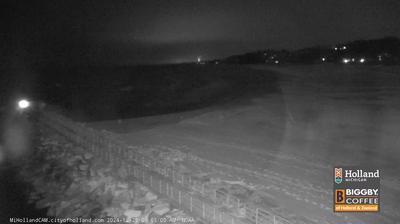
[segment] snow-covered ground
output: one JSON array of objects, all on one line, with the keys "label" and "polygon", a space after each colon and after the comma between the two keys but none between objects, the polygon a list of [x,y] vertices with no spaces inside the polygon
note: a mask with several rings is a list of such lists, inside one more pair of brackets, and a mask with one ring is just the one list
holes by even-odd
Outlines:
[{"label": "snow-covered ground", "polygon": [[[119,136],[132,145],[164,146],[187,150],[200,157],[222,163],[258,171],[258,175],[251,177],[243,173],[236,173],[238,178],[259,185],[258,189],[264,193],[275,210],[292,215],[294,220],[302,220],[306,223],[385,223],[389,224],[400,223],[400,163],[400,67],[329,65],[317,65],[313,66],[281,66],[277,67],[253,66],[256,70],[265,70],[266,75],[279,75],[278,90],[272,93],[255,96],[249,99],[240,99],[220,105],[189,112],[122,120],[91,123],[91,126],[119,133]],[[381,188],[381,212],[368,214],[334,213],[332,206],[332,167],[343,165],[364,165],[382,169]]]}]

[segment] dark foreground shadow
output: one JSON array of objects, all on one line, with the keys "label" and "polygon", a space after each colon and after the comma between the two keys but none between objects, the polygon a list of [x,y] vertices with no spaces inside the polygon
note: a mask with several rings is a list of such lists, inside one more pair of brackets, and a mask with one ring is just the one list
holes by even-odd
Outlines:
[{"label": "dark foreground shadow", "polygon": [[28,204],[28,194],[30,190],[30,186],[19,178],[18,171],[18,167],[10,162],[7,162],[0,165],[0,223],[10,223],[10,218],[37,218],[46,217],[46,209],[39,210],[35,208],[34,204]]}]

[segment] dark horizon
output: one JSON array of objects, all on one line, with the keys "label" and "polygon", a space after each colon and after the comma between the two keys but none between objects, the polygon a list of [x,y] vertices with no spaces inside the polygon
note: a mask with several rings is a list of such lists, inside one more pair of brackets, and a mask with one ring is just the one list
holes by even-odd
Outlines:
[{"label": "dark horizon", "polygon": [[374,39],[386,36],[400,36],[398,26],[400,19],[397,15],[400,10],[400,2],[389,0],[382,1],[362,0],[341,2],[335,1],[260,1],[203,1],[199,2],[187,1],[44,1],[37,2],[27,1],[16,1],[8,2],[2,8],[3,29],[2,33],[4,58],[11,64],[24,65],[50,63],[71,65],[76,64],[103,64],[116,65],[176,63],[194,61],[199,56],[207,60],[269,48],[294,50],[319,45],[328,45],[360,39]]}]

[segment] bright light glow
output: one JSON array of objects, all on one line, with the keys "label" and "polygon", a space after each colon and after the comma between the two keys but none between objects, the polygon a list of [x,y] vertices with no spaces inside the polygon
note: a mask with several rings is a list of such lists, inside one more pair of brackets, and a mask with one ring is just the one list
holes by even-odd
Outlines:
[{"label": "bright light glow", "polygon": [[342,49],[345,50],[348,48],[345,46],[343,46]]},{"label": "bright light glow", "polygon": [[278,64],[280,62],[277,60],[276,59],[275,64]]},{"label": "bright light glow", "polygon": [[201,57],[197,57],[197,62],[200,63],[201,61]]},{"label": "bright light glow", "polygon": [[380,61],[382,61],[382,56],[380,54],[378,57],[379,62]]},{"label": "bright light glow", "polygon": [[361,62],[359,63],[364,63],[365,62],[365,58],[361,58],[359,61]]},{"label": "bright light glow", "polygon": [[321,59],[324,63],[326,60],[326,58],[324,57]]},{"label": "bright light glow", "polygon": [[339,49],[336,47],[333,49],[336,51]]},{"label": "bright light glow", "polygon": [[21,109],[25,109],[29,107],[30,107],[30,102],[28,100],[24,99],[23,99],[19,101],[18,102],[18,107]]},{"label": "bright light glow", "polygon": [[343,60],[343,64],[344,63],[346,64],[350,62],[350,59],[344,58]]},{"label": "bright light glow", "polygon": [[352,58],[351,61],[354,62],[355,62],[355,58]]}]

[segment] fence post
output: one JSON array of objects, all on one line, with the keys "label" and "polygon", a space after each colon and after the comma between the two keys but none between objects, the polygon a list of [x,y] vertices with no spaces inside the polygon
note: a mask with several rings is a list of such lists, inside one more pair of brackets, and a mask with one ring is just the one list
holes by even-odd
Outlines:
[{"label": "fence post", "polygon": [[181,199],[181,191],[179,191],[179,205],[181,208],[181,202],[182,204]]},{"label": "fence post", "polygon": [[276,216],[274,214],[273,219],[273,224],[276,224]]},{"label": "fence post", "polygon": [[258,224],[258,213],[259,211],[258,210],[260,209],[256,208],[256,224]]},{"label": "fence post", "polygon": [[130,163],[129,165],[126,166],[128,166],[127,171],[129,176],[133,175],[132,174],[131,169],[132,171],[132,167]]},{"label": "fence post", "polygon": [[151,174],[150,176],[150,187],[152,188],[153,183],[152,185],[153,180],[152,182],[153,179]]},{"label": "fence post", "polygon": [[205,220],[205,205],[203,201],[202,202],[202,215]]},{"label": "fence post", "polygon": [[216,209],[213,205],[213,219],[215,222],[216,218]]},{"label": "fence post", "polygon": [[142,168],[142,182],[144,185],[144,180],[145,172],[144,168]]},{"label": "fence post", "polygon": [[194,197],[190,196],[190,210],[192,213],[192,204],[193,198]]}]

